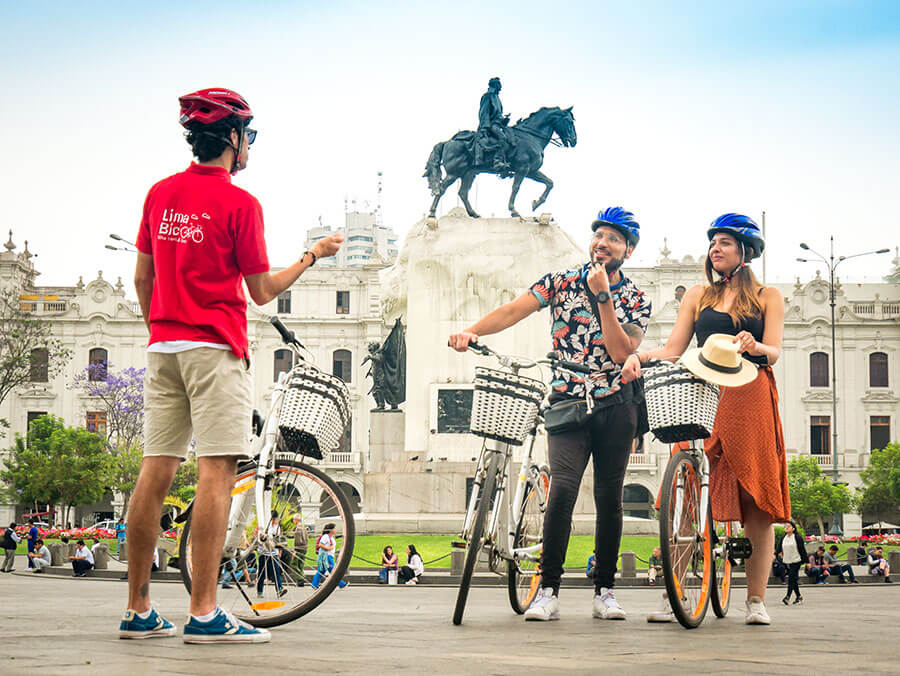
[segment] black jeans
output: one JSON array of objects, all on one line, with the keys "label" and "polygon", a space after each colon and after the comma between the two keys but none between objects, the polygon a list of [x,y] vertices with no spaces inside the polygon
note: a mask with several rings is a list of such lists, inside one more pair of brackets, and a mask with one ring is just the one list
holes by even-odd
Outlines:
[{"label": "black jeans", "polygon": [[853,581],[855,580],[855,575],[852,568],[849,564],[838,564],[827,567],[831,575],[835,575],[842,580],[844,571],[848,574],[850,580]]},{"label": "black jeans", "polygon": [[594,584],[598,592],[601,587],[613,588],[622,530],[622,499],[624,479],[630,454],[638,423],[638,403],[624,403],[596,411],[588,423],[582,428],[549,436],[548,447],[551,476],[551,488],[543,526],[543,550],[541,560],[542,586],[552,588],[558,592],[571,530],[571,522],[580,484],[589,459],[593,459],[594,497],[596,511]]},{"label": "black jeans", "polygon": [[788,564],[788,571],[787,592],[785,598],[789,598],[793,590],[797,599],[802,597],[799,590],[799,571],[801,566],[801,562],[797,562]]},{"label": "black jeans", "polygon": [[86,560],[82,559],[72,560],[72,565],[74,574],[79,575],[83,575],[89,570],[93,568],[94,566]]}]

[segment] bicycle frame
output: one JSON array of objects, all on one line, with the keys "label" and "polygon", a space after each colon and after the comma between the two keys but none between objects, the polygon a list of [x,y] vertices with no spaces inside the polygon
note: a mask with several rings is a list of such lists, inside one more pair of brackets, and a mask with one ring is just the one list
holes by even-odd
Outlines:
[{"label": "bicycle frame", "polygon": [[[490,547],[501,558],[507,560],[515,560],[528,557],[537,560],[533,555],[541,551],[542,544],[516,548],[514,544],[516,531],[529,482],[529,477],[538,467],[532,463],[532,457],[537,428],[536,426],[528,436],[527,440],[523,446],[523,453],[516,482],[516,488],[513,501],[504,503],[510,478],[510,468],[512,456],[512,445],[498,442],[485,442],[479,458],[471,496],[468,504],[461,536],[468,541],[471,526],[484,477],[492,454],[501,454],[501,466],[498,470],[498,480],[485,534],[485,545]],[[506,538],[502,537],[500,530],[503,507],[506,507]]]}]

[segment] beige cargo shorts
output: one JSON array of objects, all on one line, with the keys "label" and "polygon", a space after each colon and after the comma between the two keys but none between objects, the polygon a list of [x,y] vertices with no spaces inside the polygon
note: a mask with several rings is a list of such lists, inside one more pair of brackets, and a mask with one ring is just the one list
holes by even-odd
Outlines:
[{"label": "beige cargo shorts", "polygon": [[252,409],[252,384],[248,364],[229,351],[204,346],[176,353],[148,352],[144,383],[144,456],[174,456],[185,460],[192,437],[196,440],[195,454],[199,457],[210,456],[249,456]]}]

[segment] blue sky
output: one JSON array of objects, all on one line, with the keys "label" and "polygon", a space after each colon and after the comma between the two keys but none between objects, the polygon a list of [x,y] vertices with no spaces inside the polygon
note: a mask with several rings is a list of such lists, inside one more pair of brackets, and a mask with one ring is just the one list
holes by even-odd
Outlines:
[{"label": "blue sky", "polygon": [[[832,233],[842,254],[898,245],[900,154],[900,3],[892,2],[521,2],[509,3],[305,3],[159,2],[123,10],[124,3],[4,3],[5,39],[0,48],[4,87],[5,213],[18,245],[28,237],[45,283],[69,284],[102,268],[107,278],[119,275],[130,285],[133,259],[102,249],[108,232],[133,235],[147,187],[183,167],[191,160],[177,124],[177,95],[206,86],[227,86],[242,92],[252,104],[260,133],[248,169],[235,179],[263,202],[273,266],[286,264],[301,251],[305,230],[319,220],[340,225],[345,198],[375,203],[376,171],[384,171],[384,219],[403,235],[419,219],[431,200],[421,172],[433,144],[476,122],[477,102],[491,75],[503,78],[503,104],[515,119],[545,105],[574,106],[579,142],[575,149],[548,148],[543,170],[557,183],[545,207],[580,242],[587,242],[587,225],[598,209],[618,203],[635,212],[645,232],[634,261],[647,265],[656,259],[664,236],[677,256],[705,250],[705,225],[722,212],[767,213],[770,280],[812,275],[815,267],[793,263],[801,240],[822,251]],[[504,215],[510,182],[482,176],[474,192],[481,213]],[[892,255],[844,265],[843,276],[876,279],[887,271]],[[541,188],[526,181],[519,196],[523,211]],[[442,203],[443,212],[456,204],[454,187]]]}]

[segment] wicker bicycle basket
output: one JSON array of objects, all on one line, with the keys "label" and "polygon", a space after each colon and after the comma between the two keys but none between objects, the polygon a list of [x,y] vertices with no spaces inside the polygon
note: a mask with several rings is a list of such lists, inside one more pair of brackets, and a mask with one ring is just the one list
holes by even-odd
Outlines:
[{"label": "wicker bicycle basket", "polygon": [[650,429],[659,440],[665,443],[673,443],[708,438],[711,434],[717,410],[719,397],[719,387],[696,376],[680,364],[665,363],[661,365],[643,369],[644,387]]},{"label": "wicker bicycle basket", "polygon": [[292,369],[287,381],[288,388],[284,395],[278,418],[278,425],[281,437],[280,444],[284,451],[321,460],[338,447],[345,430],[350,421],[350,403],[348,389],[343,381],[312,366],[300,363]]},{"label": "wicker bicycle basket", "polygon": [[535,423],[541,403],[547,391],[546,386],[540,381],[502,371],[476,366],[476,371],[470,428],[472,434],[494,440],[514,445],[521,445]]}]

